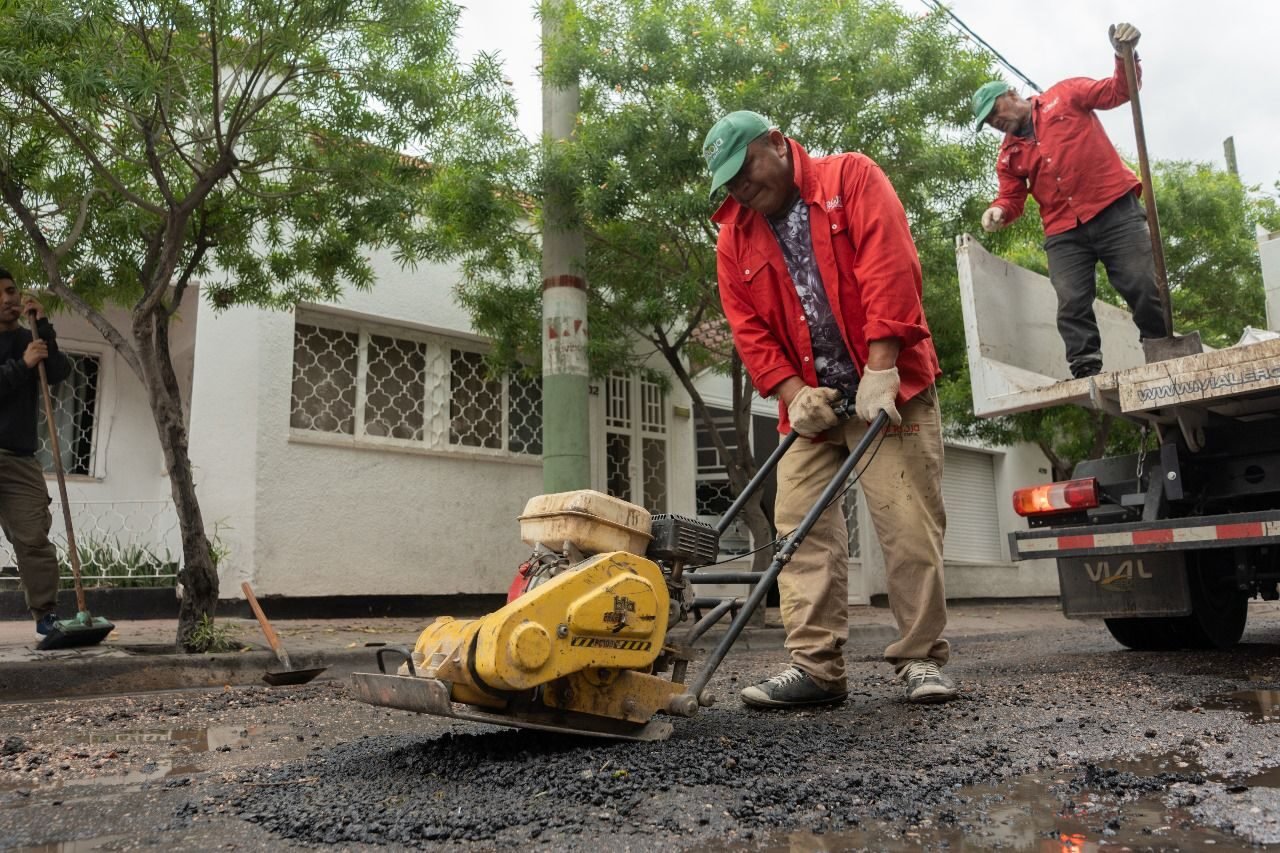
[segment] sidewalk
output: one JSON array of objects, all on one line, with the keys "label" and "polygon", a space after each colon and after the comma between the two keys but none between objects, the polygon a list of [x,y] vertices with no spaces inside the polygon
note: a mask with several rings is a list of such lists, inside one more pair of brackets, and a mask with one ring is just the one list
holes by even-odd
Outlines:
[{"label": "sidewalk", "polygon": [[[0,622],[0,701],[23,701],[76,696],[117,695],[142,691],[261,684],[263,672],[280,668],[254,619],[225,618],[218,621],[241,651],[198,655],[175,653],[176,620],[116,621],[116,630],[100,646],[49,652],[36,652],[33,623],[24,620]],[[296,668],[328,667],[321,679],[349,677],[352,672],[375,670],[375,651],[384,645],[412,645],[430,619],[395,618],[272,620]],[[947,636],[958,637],[1014,632],[1070,625],[1053,603],[952,604]],[[862,606],[850,608],[850,647],[878,649],[896,637],[892,614],[886,609]],[[776,607],[768,612],[768,627],[745,629],[735,648],[758,650],[782,649],[784,637]],[[700,640],[698,648],[712,647],[724,633],[719,625]]]}]

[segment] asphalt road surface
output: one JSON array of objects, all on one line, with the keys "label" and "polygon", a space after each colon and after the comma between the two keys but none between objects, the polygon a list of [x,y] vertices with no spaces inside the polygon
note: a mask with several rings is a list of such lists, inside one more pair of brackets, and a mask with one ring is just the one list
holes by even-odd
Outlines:
[{"label": "asphalt road surface", "polygon": [[1280,617],[1253,621],[1242,645],[1228,652],[1141,653],[1122,650],[1097,624],[959,640],[950,668],[964,695],[946,706],[905,705],[878,648],[850,648],[851,697],[840,707],[810,712],[754,712],[739,704],[735,689],[776,672],[783,653],[755,651],[731,655],[713,683],[721,702],[692,720],[676,720],[674,737],[658,744],[616,743],[501,729],[374,708],[352,701],[343,682],[0,705],[0,847],[60,851],[140,849],[282,849],[294,846],[474,848],[792,850],[905,849],[1086,851],[1095,849],[1230,850],[1280,842]]}]

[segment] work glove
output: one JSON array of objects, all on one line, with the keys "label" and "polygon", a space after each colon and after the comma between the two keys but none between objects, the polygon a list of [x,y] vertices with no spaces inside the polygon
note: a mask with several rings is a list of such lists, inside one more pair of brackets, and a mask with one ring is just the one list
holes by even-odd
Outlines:
[{"label": "work glove", "polygon": [[1004,212],[1002,208],[998,206],[991,206],[983,214],[981,220],[981,224],[984,230],[990,233],[995,232],[1005,227],[1004,218]]},{"label": "work glove", "polygon": [[901,425],[902,418],[895,405],[900,386],[900,378],[897,366],[883,370],[865,369],[860,378],[855,401],[855,411],[858,418],[868,423],[874,420],[882,409],[888,414],[891,422],[895,425]]},{"label": "work glove", "polygon": [[796,393],[787,406],[788,417],[794,430],[801,435],[809,437],[818,435],[835,426],[839,420],[831,405],[840,397],[840,392],[832,388],[806,386]]},{"label": "work glove", "polygon": [[1122,55],[1122,49],[1125,43],[1135,47],[1141,35],[1138,29],[1131,24],[1122,22],[1109,26],[1109,38],[1117,56]]}]

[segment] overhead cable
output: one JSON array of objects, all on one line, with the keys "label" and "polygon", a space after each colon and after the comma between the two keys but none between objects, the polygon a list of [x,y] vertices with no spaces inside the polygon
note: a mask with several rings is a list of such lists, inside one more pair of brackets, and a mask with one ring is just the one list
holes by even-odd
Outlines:
[{"label": "overhead cable", "polygon": [[973,30],[948,7],[944,5],[938,0],[921,0],[927,7],[946,14],[953,24],[978,43],[994,57],[998,63],[1032,89],[1039,93],[1044,92],[1041,88],[990,44]]}]

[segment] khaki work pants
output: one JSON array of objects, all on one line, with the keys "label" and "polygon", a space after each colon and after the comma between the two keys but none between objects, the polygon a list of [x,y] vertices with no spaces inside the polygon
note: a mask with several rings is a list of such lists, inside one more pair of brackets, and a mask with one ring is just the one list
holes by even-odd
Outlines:
[{"label": "khaki work pants", "polygon": [[[943,579],[943,543],[945,516],[942,493],[943,454],[942,429],[935,387],[930,387],[901,407],[902,426],[891,426],[883,441],[874,440],[858,466],[859,484],[885,557],[889,604],[901,635],[883,654],[899,670],[910,660],[928,658],[942,665],[949,659],[949,643],[940,637],[947,621]],[[842,506],[837,501],[821,517],[779,577],[781,612],[792,662],[829,690],[846,690],[847,683],[842,650],[848,638],[848,533]],[[779,462],[775,516],[779,533],[794,531],[869,426],[855,419],[840,424],[815,441],[800,438]]]},{"label": "khaki work pants", "polygon": [[48,536],[51,524],[50,498],[40,463],[34,457],[14,455],[0,450],[0,528],[14,548],[19,576],[32,617],[38,619],[55,609],[59,578],[59,568],[55,549]]}]

